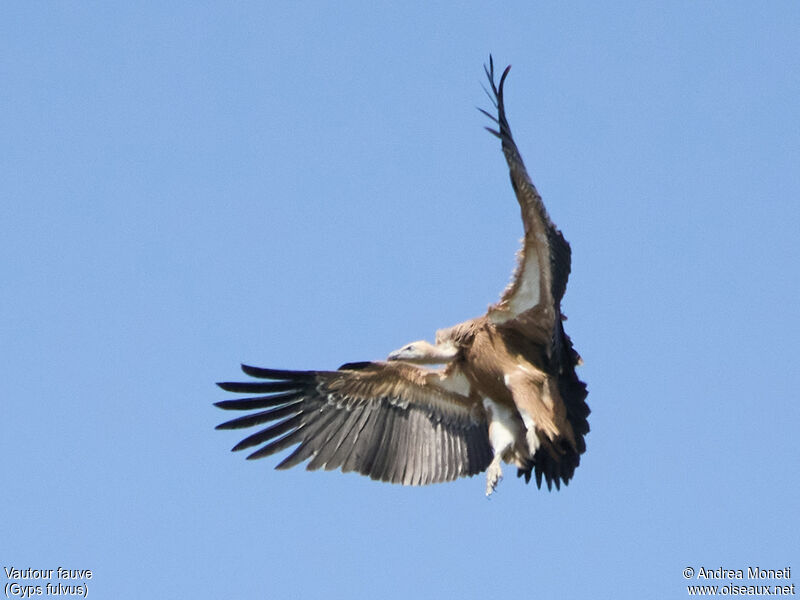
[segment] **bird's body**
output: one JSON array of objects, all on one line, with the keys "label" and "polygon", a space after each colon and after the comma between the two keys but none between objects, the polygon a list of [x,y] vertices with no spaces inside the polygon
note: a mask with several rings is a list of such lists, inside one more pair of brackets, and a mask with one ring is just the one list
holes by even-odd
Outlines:
[{"label": "bird's body", "polygon": [[267,409],[219,425],[223,430],[278,422],[238,443],[234,450],[265,444],[247,458],[257,458],[299,445],[277,468],[287,468],[310,458],[307,468],[352,470],[379,480],[412,485],[432,483],[487,471],[487,495],[493,491],[501,476],[501,462],[513,463],[528,482],[533,472],[538,485],[568,483],[585,449],[584,436],[589,432],[586,388],[574,371],[581,360],[564,332],[560,305],[570,270],[570,247],[550,219],[538,193],[528,175],[508,127],[503,100],[503,87],[508,67],[496,87],[491,59],[488,74],[498,112],[497,118],[484,111],[499,127],[490,131],[500,139],[522,215],[525,234],[515,275],[498,303],[482,316],[436,332],[435,345],[425,341],[413,342],[390,354],[385,362],[346,363],[336,371],[284,371],[242,366],[247,374],[266,381],[219,384],[228,391],[266,394],[257,397],[219,402],[221,408],[243,410]]}]

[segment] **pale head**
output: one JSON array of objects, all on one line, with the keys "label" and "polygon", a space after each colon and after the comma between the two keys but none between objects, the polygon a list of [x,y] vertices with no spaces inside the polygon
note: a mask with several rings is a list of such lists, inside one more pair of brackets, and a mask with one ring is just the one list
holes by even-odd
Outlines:
[{"label": "pale head", "polygon": [[452,342],[447,342],[435,345],[423,340],[419,340],[406,345],[399,349],[392,352],[388,355],[387,360],[392,361],[404,361],[419,364],[437,364],[449,362],[456,356],[458,349]]}]

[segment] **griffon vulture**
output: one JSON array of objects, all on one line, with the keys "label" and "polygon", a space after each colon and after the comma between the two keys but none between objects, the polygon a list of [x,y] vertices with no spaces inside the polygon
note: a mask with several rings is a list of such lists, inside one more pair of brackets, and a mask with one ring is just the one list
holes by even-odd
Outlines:
[{"label": "griffon vulture", "polygon": [[483,111],[497,126],[487,129],[500,140],[522,216],[524,237],[512,281],[485,315],[436,332],[435,344],[417,340],[389,354],[386,361],[347,363],[335,371],[303,371],[266,369],[243,365],[243,372],[259,381],[218,383],[226,391],[256,396],[215,403],[224,410],[257,411],[221,424],[216,429],[237,429],[269,425],[237,443],[233,451],[258,447],[247,459],[257,459],[297,446],[276,468],[285,469],[309,459],[306,469],[354,471],[377,480],[418,486],[486,472],[486,494],[491,495],[502,476],[501,461],[517,466],[518,476],[556,486],[570,481],[585,449],[584,436],[589,432],[586,385],[574,373],[581,360],[564,331],[560,306],[570,271],[571,248],[552,222],[526,170],[510,130],[504,107],[504,84],[510,68],[506,68],[496,85],[491,56],[487,73],[497,117]]}]

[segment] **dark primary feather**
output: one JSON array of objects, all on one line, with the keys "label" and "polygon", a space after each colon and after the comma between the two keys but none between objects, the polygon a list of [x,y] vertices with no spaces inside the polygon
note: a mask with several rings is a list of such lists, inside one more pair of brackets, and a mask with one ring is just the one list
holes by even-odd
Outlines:
[{"label": "dark primary feather", "polygon": [[282,381],[272,381],[268,382],[220,382],[216,385],[226,391],[244,393],[266,393],[291,390],[295,387],[294,383]]},{"label": "dark primary feather", "polygon": [[225,390],[244,393],[274,393],[251,398],[217,402],[222,409],[259,411],[220,424],[217,429],[233,429],[272,424],[237,443],[233,450],[262,446],[247,457],[251,459],[261,458],[291,447],[297,446],[276,468],[288,468],[309,459],[308,470],[321,468],[354,471],[378,480],[416,485],[446,481],[483,472],[492,458],[486,421],[474,418],[463,399],[454,402],[443,389],[430,389],[414,379],[426,371],[409,365],[380,363],[351,363],[336,371],[293,371],[264,369],[243,365],[243,371],[266,381],[226,382],[219,385]]}]

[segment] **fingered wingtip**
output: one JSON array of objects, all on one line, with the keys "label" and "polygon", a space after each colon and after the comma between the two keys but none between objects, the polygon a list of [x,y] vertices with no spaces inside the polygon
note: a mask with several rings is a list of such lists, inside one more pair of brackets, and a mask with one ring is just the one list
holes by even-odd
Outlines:
[{"label": "fingered wingtip", "polygon": [[499,124],[499,119],[484,109],[479,107],[476,107],[480,112],[496,123]]},{"label": "fingered wingtip", "polygon": [[244,373],[249,374],[254,370],[258,368],[249,365],[244,363],[240,363],[240,368]]},{"label": "fingered wingtip", "polygon": [[238,452],[249,447],[251,447],[247,442],[246,444],[246,440],[242,440],[233,447],[231,448],[231,452]]},{"label": "fingered wingtip", "polygon": [[492,102],[499,111],[500,122],[503,120],[503,90],[505,81],[511,69],[510,63],[503,71],[498,82],[495,81],[495,74],[492,55],[490,53],[489,58],[489,65],[484,64],[484,70],[491,88],[491,93],[483,87]]},{"label": "fingered wingtip", "polygon": [[502,73],[499,84],[499,89],[501,93],[503,88],[504,82],[511,69],[511,65],[509,64]]}]

